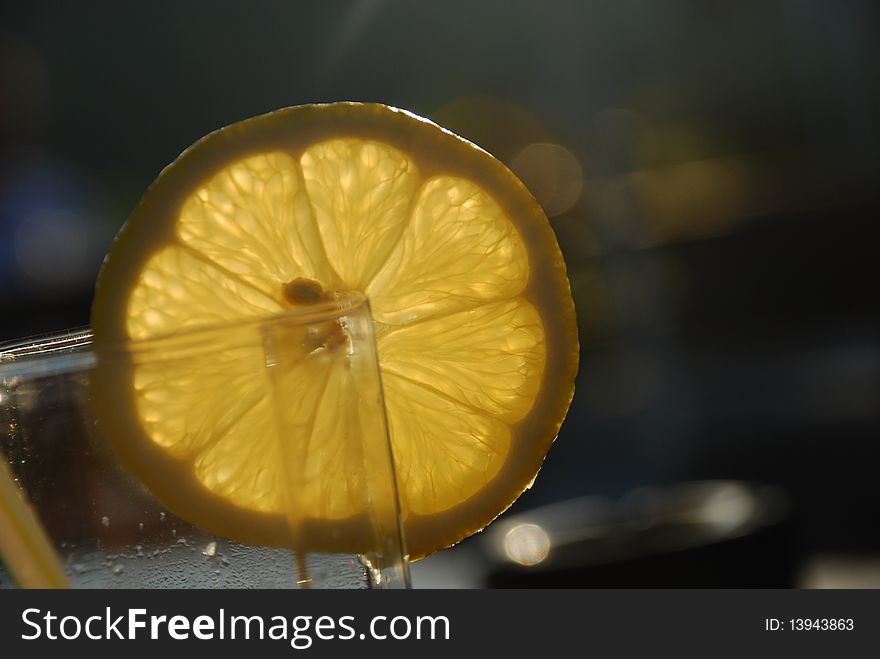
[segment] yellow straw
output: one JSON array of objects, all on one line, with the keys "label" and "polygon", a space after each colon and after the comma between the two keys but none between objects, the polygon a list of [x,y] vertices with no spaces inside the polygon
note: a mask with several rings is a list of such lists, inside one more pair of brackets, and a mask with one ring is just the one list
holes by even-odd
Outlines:
[{"label": "yellow straw", "polygon": [[17,582],[22,588],[66,588],[69,584],[61,564],[35,514],[14,482],[11,471],[0,454],[0,555]]}]

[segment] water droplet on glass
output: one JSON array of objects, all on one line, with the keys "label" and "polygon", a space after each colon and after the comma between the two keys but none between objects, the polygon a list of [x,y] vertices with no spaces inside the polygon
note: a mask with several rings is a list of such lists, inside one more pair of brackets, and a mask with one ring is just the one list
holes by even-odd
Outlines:
[{"label": "water droplet on glass", "polygon": [[161,512],[160,511],[159,516],[160,521],[164,521],[166,516],[167,515],[163,512]]},{"label": "water droplet on glass", "polygon": [[110,520],[108,516],[103,516],[101,519],[101,525],[106,528],[110,526]]},{"label": "water droplet on glass", "polygon": [[124,568],[122,564],[117,564],[112,567],[113,574],[117,576],[121,575],[124,572]]},{"label": "water droplet on glass", "polygon": [[138,523],[138,527],[139,531],[143,531],[144,530],[144,526],[143,522],[139,522],[141,523]]},{"label": "water droplet on glass", "polygon": [[208,557],[214,557],[216,554],[217,543],[215,541],[211,541],[206,545],[202,551],[203,554]]},{"label": "water droplet on glass", "polygon": [[144,555],[142,549],[142,545],[136,545],[136,557],[143,557]]}]

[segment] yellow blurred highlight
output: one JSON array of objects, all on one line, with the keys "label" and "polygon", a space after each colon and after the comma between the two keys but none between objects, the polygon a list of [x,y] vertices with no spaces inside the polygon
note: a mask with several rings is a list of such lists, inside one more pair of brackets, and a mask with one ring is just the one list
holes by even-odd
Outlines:
[{"label": "yellow blurred highlight", "polygon": [[583,173],[580,163],[571,151],[560,145],[549,143],[533,143],[521,150],[512,160],[511,168],[529,189],[543,207],[548,217],[554,217],[562,214],[571,209],[580,198],[583,187]]},{"label": "yellow blurred highlight", "polygon": [[39,521],[37,515],[16,485],[12,472],[0,453],[0,556],[19,585],[24,588],[64,588],[68,586],[66,575],[58,557],[53,550],[51,541]]},{"label": "yellow blurred highlight", "polygon": [[789,213],[822,205],[810,189],[808,175],[798,163],[796,154],[777,152],[754,156],[739,155],[722,158],[692,161],[669,166],[635,171],[618,177],[586,180],[584,195],[589,201],[591,216],[605,237],[613,242],[638,248],[685,241],[707,239],[726,234],[743,222],[767,214]]}]

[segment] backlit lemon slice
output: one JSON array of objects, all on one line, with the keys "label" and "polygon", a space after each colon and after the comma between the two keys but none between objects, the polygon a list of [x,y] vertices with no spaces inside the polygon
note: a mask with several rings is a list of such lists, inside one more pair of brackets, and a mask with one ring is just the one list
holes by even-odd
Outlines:
[{"label": "backlit lemon slice", "polygon": [[[569,407],[579,358],[575,314],[562,256],[546,217],[527,190],[504,166],[479,148],[412,114],[379,105],[343,103],[290,108],[235,124],[204,137],[162,172],[118,236],[98,280],[91,322],[97,342],[150,339],[276,314],[336,290],[361,291],[369,298],[375,322],[381,372],[408,546],[413,558],[446,547],[483,528],[532,483]],[[279,455],[284,451],[257,377],[263,357],[257,347],[239,347],[201,357],[177,370],[166,360],[142,357],[97,401],[106,431],[131,470],[175,512],[207,530],[252,543],[289,545]],[[304,384],[300,403],[315,412],[308,425],[316,439],[344,436],[345,424],[357,423],[345,385],[342,353],[328,350],[321,360],[297,364],[296,381]],[[306,516],[320,523],[356,517],[359,504],[336,485],[357,475],[344,446],[310,442],[311,491],[301,501]]]}]

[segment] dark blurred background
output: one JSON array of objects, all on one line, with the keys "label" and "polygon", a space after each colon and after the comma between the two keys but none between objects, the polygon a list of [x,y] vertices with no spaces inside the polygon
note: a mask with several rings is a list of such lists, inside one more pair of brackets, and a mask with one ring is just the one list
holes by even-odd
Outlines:
[{"label": "dark blurred background", "polygon": [[159,170],[199,136],[226,124],[286,105],[333,100],[380,101],[423,114],[485,147],[519,174],[547,210],[568,263],[581,328],[582,365],[572,410],[535,486],[489,531],[414,566],[415,586],[542,585],[880,586],[880,328],[878,234],[880,155],[880,10],[874,2],[764,1],[407,2],[400,0],[285,2],[76,3],[5,1],[0,26],[0,339],[87,325],[93,280],[113,236]]}]

